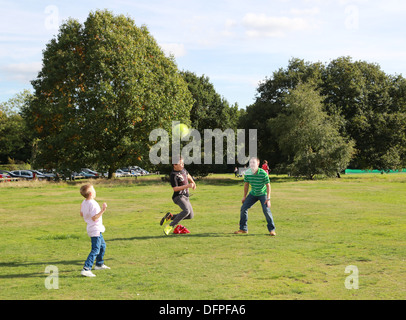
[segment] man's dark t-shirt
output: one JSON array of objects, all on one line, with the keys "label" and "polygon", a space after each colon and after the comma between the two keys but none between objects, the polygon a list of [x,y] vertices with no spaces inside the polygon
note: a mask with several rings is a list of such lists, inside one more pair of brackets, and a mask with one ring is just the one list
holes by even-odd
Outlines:
[{"label": "man's dark t-shirt", "polygon": [[[172,171],[170,176],[170,180],[172,187],[183,186],[188,184],[188,174],[187,170],[183,168],[181,171]],[[189,194],[188,189],[185,189],[180,191],[173,193],[172,199],[176,197],[176,196],[183,195],[189,198]]]}]

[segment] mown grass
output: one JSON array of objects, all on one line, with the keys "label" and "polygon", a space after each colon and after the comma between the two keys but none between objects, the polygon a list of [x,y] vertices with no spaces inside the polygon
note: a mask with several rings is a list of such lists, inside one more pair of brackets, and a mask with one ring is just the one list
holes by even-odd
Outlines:
[{"label": "mown grass", "polygon": [[[0,184],[0,299],[256,299],[406,299],[406,240],[406,174],[387,175],[348,175],[340,179],[312,181],[300,181],[284,176],[271,176],[272,194],[272,209],[278,234],[274,238],[267,236],[266,223],[258,203],[249,211],[249,235],[232,235],[238,227],[243,181],[228,175],[215,175],[198,182],[198,190],[192,191],[191,200],[195,213],[195,219],[182,222],[192,232],[187,235],[164,236],[158,222],[165,212],[178,210],[171,200],[172,188],[158,177],[146,177],[136,180],[94,181],[99,202],[107,202],[109,207],[103,218],[106,231],[104,235],[107,245],[105,262],[112,270],[95,271],[97,278],[84,278],[79,275],[90,248],[90,241],[86,233],[86,226],[79,214],[81,199],[79,188],[83,182],[71,183],[23,182],[15,184]],[[59,290],[47,290],[44,284],[47,276],[44,272],[48,265],[55,265],[59,271]],[[345,267],[355,265],[359,271],[359,290],[345,289]]]}]

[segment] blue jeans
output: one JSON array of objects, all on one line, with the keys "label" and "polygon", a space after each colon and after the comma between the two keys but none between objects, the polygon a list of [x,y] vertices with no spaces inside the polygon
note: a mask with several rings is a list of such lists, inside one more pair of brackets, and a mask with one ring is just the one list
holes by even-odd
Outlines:
[{"label": "blue jeans", "polygon": [[267,195],[255,196],[248,194],[247,198],[246,199],[241,207],[240,220],[240,230],[248,231],[247,220],[248,222],[248,210],[259,200],[262,206],[262,209],[266,219],[267,223],[267,227],[269,231],[270,232],[275,230],[275,227],[272,215],[270,208],[267,207],[266,203]]},{"label": "blue jeans", "polygon": [[101,232],[99,237],[91,237],[91,246],[92,244],[91,250],[84,265],[84,269],[91,270],[94,262],[96,258],[96,265],[101,267],[104,263],[103,257],[104,257],[106,246],[106,244],[102,235],[102,233]]}]

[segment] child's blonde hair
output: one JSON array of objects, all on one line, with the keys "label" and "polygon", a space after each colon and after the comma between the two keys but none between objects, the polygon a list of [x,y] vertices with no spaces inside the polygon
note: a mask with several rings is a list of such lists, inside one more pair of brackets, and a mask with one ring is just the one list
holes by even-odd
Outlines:
[{"label": "child's blonde hair", "polygon": [[90,189],[94,186],[91,184],[85,184],[87,185],[83,185],[80,189],[80,193],[83,197],[88,198],[91,192]]}]

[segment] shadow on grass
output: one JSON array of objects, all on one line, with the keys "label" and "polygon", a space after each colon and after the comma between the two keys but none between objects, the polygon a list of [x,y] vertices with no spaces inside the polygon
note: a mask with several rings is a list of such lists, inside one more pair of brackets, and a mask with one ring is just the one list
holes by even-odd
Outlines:
[{"label": "shadow on grass", "polygon": [[[43,272],[26,273],[6,274],[0,274],[0,279],[23,278],[41,277],[46,277],[45,268],[47,266],[56,265],[54,266],[61,265],[66,265],[83,266],[85,260],[73,260],[69,261],[61,260],[63,261],[41,262],[0,262],[0,268],[7,267],[24,267],[36,265],[45,267]],[[70,270],[66,272],[71,272]]]},{"label": "shadow on grass", "polygon": [[52,265],[63,264],[67,265],[78,264],[83,264],[84,262],[84,260],[73,260],[69,261],[64,260],[60,261],[48,262],[0,262],[0,268],[5,267],[21,267],[35,265],[47,265],[45,266]]},{"label": "shadow on grass", "polygon": [[187,238],[219,238],[242,237],[249,237],[258,236],[258,234],[250,234],[236,235],[231,232],[229,233],[207,233],[185,234],[171,234],[167,236],[165,235],[138,236],[133,237],[125,238],[106,239],[106,242],[115,241],[123,241],[144,240],[159,239],[164,238],[170,240],[168,239]]}]

